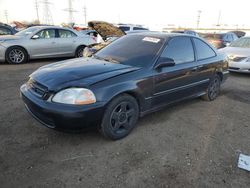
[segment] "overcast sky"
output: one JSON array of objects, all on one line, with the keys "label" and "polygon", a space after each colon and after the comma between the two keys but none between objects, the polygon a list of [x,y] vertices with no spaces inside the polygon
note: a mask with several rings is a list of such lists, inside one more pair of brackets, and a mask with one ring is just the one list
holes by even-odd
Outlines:
[{"label": "overcast sky", "polygon": [[[250,0],[238,0],[234,2],[226,0],[151,0],[125,0],[121,1],[117,0],[73,0],[73,7],[77,12],[73,13],[75,22],[79,24],[84,24],[84,19],[83,8],[85,3],[87,8],[87,20],[102,20],[114,23],[120,22],[125,23],[142,24],[147,26],[152,29],[156,29],[161,28],[170,24],[174,24],[175,26],[194,27],[196,26],[197,20],[198,10],[201,10],[200,27],[210,27],[217,24],[220,10],[221,12],[221,17],[220,22],[223,24],[244,26],[245,27],[250,27]],[[0,0],[0,21],[6,22],[4,11],[8,9],[8,15],[9,21],[15,20],[20,21],[24,20],[31,21],[36,19],[35,0]],[[55,24],[59,24],[63,22],[68,22],[69,18],[68,13],[64,9],[68,8],[68,0],[48,0],[51,2],[50,9]],[[42,0],[38,0],[39,4],[39,16],[42,21],[44,15]]]}]

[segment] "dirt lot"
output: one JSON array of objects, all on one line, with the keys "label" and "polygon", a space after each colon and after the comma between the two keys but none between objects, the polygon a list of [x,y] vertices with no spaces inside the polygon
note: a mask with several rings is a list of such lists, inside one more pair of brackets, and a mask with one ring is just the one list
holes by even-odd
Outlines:
[{"label": "dirt lot", "polygon": [[184,102],[147,116],[140,120],[137,127],[127,138],[115,142],[104,139],[98,132],[88,132],[77,134],[62,133],[51,130],[40,125],[27,113],[19,96],[19,87],[26,81],[29,74],[39,67],[49,62],[47,61],[36,61],[29,64],[21,65],[0,65],[0,187],[61,187],[142,187],[250,187],[250,172],[238,169],[237,162],[239,153],[250,154],[250,75],[232,74],[223,87],[220,97],[213,102],[205,102],[199,99]]}]

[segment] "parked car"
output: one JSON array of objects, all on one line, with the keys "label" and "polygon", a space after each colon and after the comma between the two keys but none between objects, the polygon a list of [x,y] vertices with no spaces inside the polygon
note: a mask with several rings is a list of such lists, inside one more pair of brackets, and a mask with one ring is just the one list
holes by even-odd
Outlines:
[{"label": "parked car", "polygon": [[220,54],[212,47],[200,38],[190,35],[170,34],[148,33],[139,33],[137,34],[123,36],[99,51],[91,58],[82,58],[60,62],[44,66],[40,68],[30,75],[29,81],[21,87],[21,95],[27,109],[39,122],[50,128],[62,130],[67,129],[79,129],[95,126],[100,129],[103,135],[113,140],[120,139],[128,135],[135,126],[138,119],[140,117],[160,109],[169,104],[189,98],[200,97],[211,102],[219,95],[221,83],[227,78],[228,71],[227,70],[228,66],[225,55]]},{"label": "parked car", "polygon": [[211,44],[218,49],[221,48],[223,48],[229,45],[230,45],[230,43],[238,39],[237,35],[231,32],[227,32],[229,33],[221,33],[205,34],[201,34],[201,38],[202,37],[205,39]]},{"label": "parked car", "polygon": [[13,35],[17,33],[19,31],[16,30],[12,27],[6,24],[0,23],[0,36],[3,35]]},{"label": "parked car", "polygon": [[238,38],[244,37],[246,34],[245,32],[241,31],[230,31],[235,34],[236,34]]},{"label": "parked car", "polygon": [[230,46],[227,47],[220,50],[220,51],[225,53],[228,55],[229,61],[229,71],[246,73],[250,73],[250,37],[243,37],[231,43]]},{"label": "parked car", "polygon": [[171,33],[179,33],[188,34],[196,36],[200,36],[199,35],[197,32],[190,30],[173,30],[175,31],[171,31]]},{"label": "parked car", "polygon": [[18,64],[26,62],[30,59],[46,58],[59,57],[82,57],[83,51],[85,47],[96,42],[90,36],[81,34],[76,31],[66,28],[57,27],[53,26],[34,26],[21,31],[16,34],[12,36],[9,35],[5,36],[0,36],[0,61],[6,61],[13,64]]},{"label": "parked car", "polygon": [[97,41],[98,33],[94,30],[83,30],[79,31],[81,34],[88,35],[92,37],[95,41],[96,43]]},{"label": "parked car", "polygon": [[118,24],[118,26],[121,30],[125,32],[137,30],[148,30],[148,29],[140,25],[125,24]]},{"label": "parked car", "polygon": [[85,57],[89,57],[91,56],[99,50],[103,48],[120,37],[126,35],[126,33],[119,28],[107,22],[99,21],[92,21],[88,22],[89,29],[90,28],[96,31],[101,37],[103,41],[104,42],[97,43],[90,45],[84,49],[83,56]]}]

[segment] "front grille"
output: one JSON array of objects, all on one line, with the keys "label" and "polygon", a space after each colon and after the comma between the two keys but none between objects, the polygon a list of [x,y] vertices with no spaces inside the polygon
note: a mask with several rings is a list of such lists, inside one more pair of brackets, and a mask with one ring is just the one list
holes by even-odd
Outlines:
[{"label": "front grille", "polygon": [[233,67],[229,67],[229,69],[234,70],[239,70],[240,68]]},{"label": "front grille", "polygon": [[32,79],[29,79],[28,83],[29,89],[32,93],[41,98],[46,99],[48,98],[48,88],[45,86]]}]

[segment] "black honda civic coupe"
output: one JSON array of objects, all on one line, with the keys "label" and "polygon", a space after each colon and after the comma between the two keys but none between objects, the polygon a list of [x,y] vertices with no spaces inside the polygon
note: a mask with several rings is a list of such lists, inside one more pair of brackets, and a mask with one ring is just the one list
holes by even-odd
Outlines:
[{"label": "black honda civic coupe", "polygon": [[33,117],[46,126],[50,128],[61,130],[75,130],[94,126],[98,128],[104,136],[114,140],[123,138],[128,135],[135,126],[138,118],[175,102],[190,98],[201,97],[208,101],[212,101],[219,95],[220,87],[228,75],[228,63],[225,55],[217,53],[217,50],[200,38],[191,35],[179,34],[147,33],[143,32],[122,37],[96,53],[93,57],[89,58],[73,59],[47,65],[40,68],[30,75],[28,82],[21,86],[21,96],[27,109]]}]

